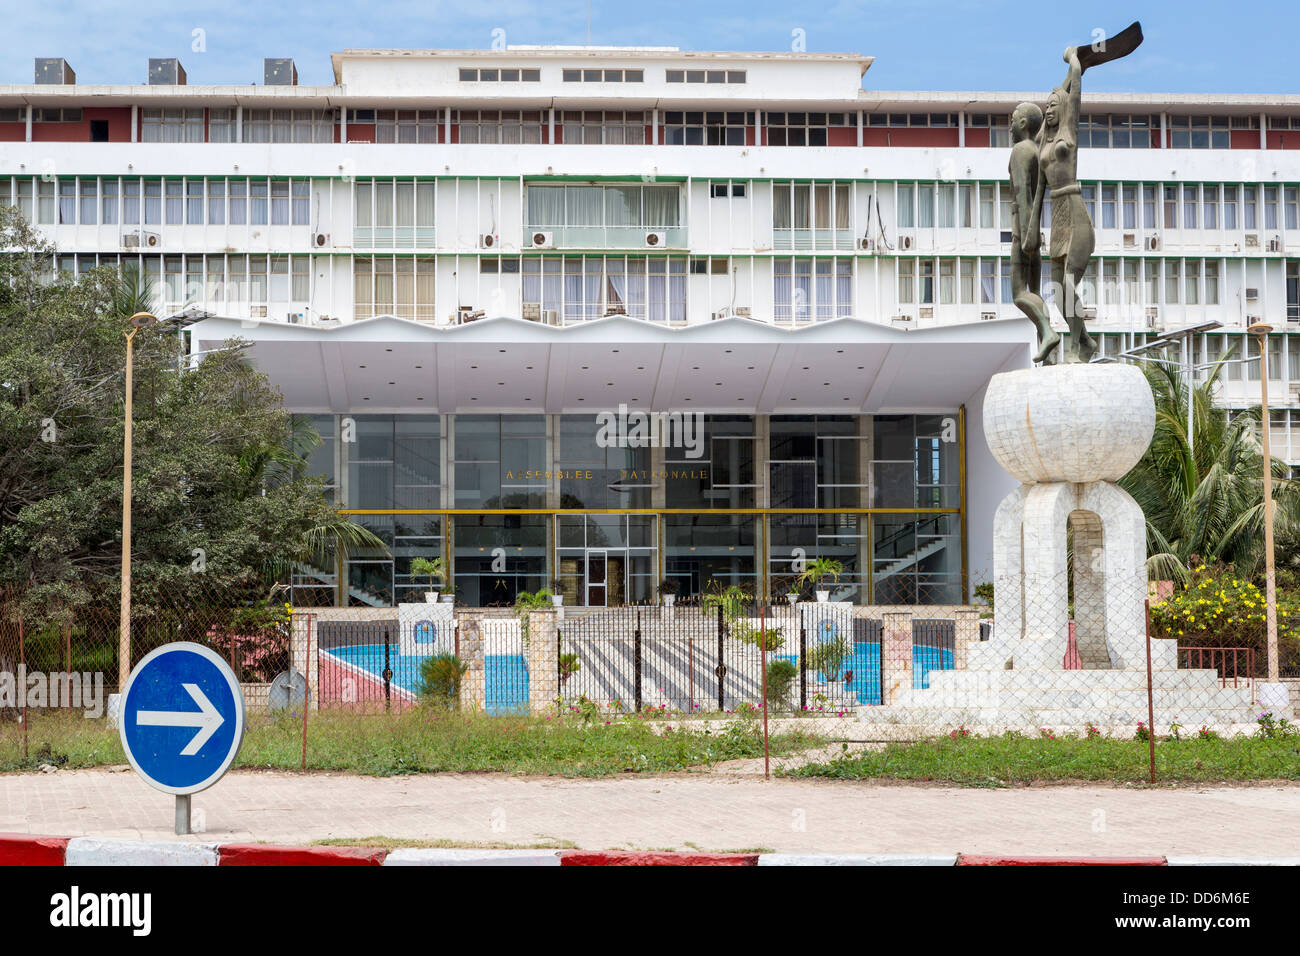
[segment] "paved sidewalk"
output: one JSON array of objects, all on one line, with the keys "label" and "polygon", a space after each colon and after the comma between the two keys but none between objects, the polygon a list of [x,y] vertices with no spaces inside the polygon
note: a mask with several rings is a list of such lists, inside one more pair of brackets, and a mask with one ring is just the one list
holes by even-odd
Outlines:
[{"label": "paved sidewalk", "polygon": [[[1259,856],[1300,853],[1300,786],[1217,787],[1147,790],[1086,786],[991,790],[694,776],[636,777],[592,781],[511,777],[497,774],[389,777],[238,771],[194,798],[195,822],[206,828],[192,840],[302,842],[324,838],[380,836],[509,846],[552,840],[590,849],[766,849],[790,852],[961,852],[977,854],[1180,855]],[[87,770],[0,776],[0,831],[147,838],[169,838],[173,815],[172,798],[150,789],[128,770]]]}]

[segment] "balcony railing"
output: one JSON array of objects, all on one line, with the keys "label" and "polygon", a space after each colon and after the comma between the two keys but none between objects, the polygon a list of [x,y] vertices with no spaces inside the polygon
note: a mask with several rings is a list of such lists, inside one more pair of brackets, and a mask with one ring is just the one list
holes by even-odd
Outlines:
[{"label": "balcony railing", "polygon": [[687,231],[684,227],[539,225],[529,224],[525,226],[524,248],[545,247],[533,241],[535,234],[545,234],[550,236],[550,245],[556,248],[643,250],[659,248],[684,249],[688,245]]},{"label": "balcony railing", "polygon": [[854,248],[854,232],[849,229],[784,229],[776,228],[773,233],[773,248],[777,250],[807,251],[830,250],[841,250],[848,251]]},{"label": "balcony railing", "polygon": [[435,230],[431,228],[401,227],[360,227],[353,230],[353,247],[357,249],[432,248],[435,244]]}]

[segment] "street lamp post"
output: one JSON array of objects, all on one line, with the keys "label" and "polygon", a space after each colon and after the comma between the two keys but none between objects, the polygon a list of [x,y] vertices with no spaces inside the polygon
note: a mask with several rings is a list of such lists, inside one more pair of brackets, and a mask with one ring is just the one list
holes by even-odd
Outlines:
[{"label": "street lamp post", "polygon": [[146,312],[138,312],[130,317],[131,328],[126,335],[124,446],[121,583],[119,642],[119,670],[118,681],[119,693],[125,686],[130,673],[131,605],[131,535],[133,404],[133,340],[138,331],[158,321],[155,316]]},{"label": "street lamp post", "polygon": [[1268,402],[1268,348],[1267,335],[1273,328],[1265,323],[1257,323],[1248,327],[1247,331],[1258,336],[1259,340],[1261,395],[1261,425],[1263,469],[1264,525],[1265,531],[1267,650],[1268,682],[1275,684],[1279,681],[1278,643],[1274,547],[1274,532],[1270,440],[1270,416]]}]

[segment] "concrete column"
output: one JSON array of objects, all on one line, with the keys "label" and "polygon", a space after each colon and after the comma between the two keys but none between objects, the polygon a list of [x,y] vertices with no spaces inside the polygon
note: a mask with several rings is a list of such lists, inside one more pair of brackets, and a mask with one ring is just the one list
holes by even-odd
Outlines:
[{"label": "concrete column", "polygon": [[460,700],[461,710],[467,712],[483,712],[486,705],[485,682],[485,664],[483,646],[482,625],[483,611],[476,609],[457,610],[457,633],[458,656],[468,667],[461,687]]},{"label": "concrete column", "polygon": [[1069,516],[1076,506],[1073,486],[1063,481],[1033,484],[1025,498],[1023,534],[1024,638],[1015,650],[1015,668],[1060,670],[1068,645],[1068,575],[1066,538]]},{"label": "concrete column", "polygon": [[882,705],[898,704],[901,695],[912,688],[913,650],[912,615],[911,611],[889,611],[882,614]]},{"label": "concrete column", "polygon": [[973,645],[978,645],[980,641],[980,624],[979,611],[975,608],[960,608],[955,613],[954,668],[959,670],[966,669],[968,665],[969,653]]},{"label": "concrete column", "polygon": [[528,623],[529,639],[525,652],[529,683],[529,713],[534,716],[544,716],[552,711],[555,700],[561,696],[558,675],[558,613],[553,610],[531,610]]}]

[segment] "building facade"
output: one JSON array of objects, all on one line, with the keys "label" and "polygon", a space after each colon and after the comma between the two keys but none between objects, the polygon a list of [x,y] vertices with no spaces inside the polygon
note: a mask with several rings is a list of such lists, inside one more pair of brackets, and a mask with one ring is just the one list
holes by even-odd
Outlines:
[{"label": "building facade", "polygon": [[[155,280],[159,315],[183,315],[196,353],[237,336],[324,440],[313,461],[341,506],[386,539],[388,554],[352,554],[339,568],[303,570],[294,598],[302,603],[392,603],[425,590],[408,572],[413,556],[445,556],[462,601],[490,605],[554,583],[570,603],[594,605],[653,599],[664,578],[688,595],[731,583],[778,597],[807,557],[836,557],[846,565],[840,596],[868,603],[959,603],[988,572],[991,511],[1010,481],[990,460],[979,430],[983,385],[995,371],[1027,365],[1032,332],[1010,301],[1007,119],[1017,103],[1046,93],[882,93],[863,83],[871,58],[844,54],[703,53],[664,48],[535,48],[488,51],[347,51],[333,56],[334,86],[299,87],[291,62],[269,61],[262,86],[189,85],[178,62],[150,61],[149,82],[138,86],[79,85],[63,61],[37,61],[37,83],[0,86],[0,192],[54,242],[62,270],[133,264]],[[1253,358],[1225,366],[1221,397],[1231,406],[1258,403],[1261,367],[1247,324],[1269,321],[1267,368],[1275,455],[1300,461],[1300,312],[1300,97],[1085,94],[1079,175],[1098,238],[1086,289],[1104,354],[1117,355],[1174,328],[1220,323],[1189,339],[1188,362]]]}]

